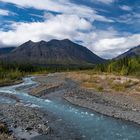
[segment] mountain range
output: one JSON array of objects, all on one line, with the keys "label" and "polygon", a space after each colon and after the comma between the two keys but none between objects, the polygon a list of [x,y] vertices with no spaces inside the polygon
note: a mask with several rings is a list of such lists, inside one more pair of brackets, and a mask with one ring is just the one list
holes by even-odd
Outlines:
[{"label": "mountain range", "polygon": [[132,48],[124,53],[120,55],[115,58],[115,59],[119,60],[117,59],[121,59],[125,57],[130,57],[128,58],[133,57],[140,56],[140,45],[137,46]]},{"label": "mountain range", "polygon": [[5,55],[9,53],[17,47],[2,47],[4,48],[0,48],[0,56]]},{"label": "mountain range", "polygon": [[81,65],[90,64],[94,64],[103,63],[105,60],[101,58],[95,54],[85,47],[84,47],[73,42],[67,39],[61,40],[56,40],[54,39],[48,42],[44,41],[36,42],[29,41],[13,49],[10,50],[12,51],[6,51],[9,53],[7,53],[0,58],[4,61],[22,63],[28,63],[40,65],[53,64],[72,64],[76,65],[83,64]]},{"label": "mountain range", "polygon": [[[12,47],[0,48],[0,59],[4,61],[10,62],[23,63],[29,63],[37,65],[42,65],[59,64],[63,65],[68,64],[77,65],[96,64],[103,63],[108,61],[98,56],[85,47],[75,43],[67,39],[62,40],[58,40],[54,39],[48,42],[44,41],[37,42],[33,42],[30,40],[27,42],[26,42],[18,47]],[[140,56],[140,45],[139,45],[118,56],[111,60],[117,60],[125,57],[129,57]]]}]

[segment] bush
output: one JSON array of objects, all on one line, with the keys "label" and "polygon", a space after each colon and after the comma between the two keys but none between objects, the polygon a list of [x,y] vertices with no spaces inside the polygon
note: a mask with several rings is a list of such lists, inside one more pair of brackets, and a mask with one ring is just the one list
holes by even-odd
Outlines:
[{"label": "bush", "polygon": [[21,72],[17,70],[15,71],[13,71],[8,74],[8,77],[12,80],[18,80],[23,76]]},{"label": "bush", "polygon": [[97,87],[97,89],[99,92],[103,92],[104,88],[102,86],[98,86],[100,87]]}]

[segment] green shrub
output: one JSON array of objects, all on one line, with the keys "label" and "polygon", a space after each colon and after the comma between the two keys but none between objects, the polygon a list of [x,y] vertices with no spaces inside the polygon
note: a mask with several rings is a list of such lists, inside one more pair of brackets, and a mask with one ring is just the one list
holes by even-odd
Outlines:
[{"label": "green shrub", "polygon": [[97,89],[99,92],[103,92],[104,88],[102,86],[98,86]]}]

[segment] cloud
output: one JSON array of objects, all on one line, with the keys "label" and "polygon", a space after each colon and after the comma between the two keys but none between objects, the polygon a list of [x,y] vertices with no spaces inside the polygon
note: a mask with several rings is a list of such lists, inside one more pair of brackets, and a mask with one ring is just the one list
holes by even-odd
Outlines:
[{"label": "cloud", "polygon": [[68,0],[52,0],[54,1],[50,0],[0,0],[0,1],[7,2],[18,5],[18,6],[25,7],[25,8],[32,7],[36,9],[42,10],[46,10],[50,12],[53,12],[65,14],[74,14],[79,16],[80,17],[86,18],[92,21],[96,20],[104,22],[113,22],[113,20],[111,19],[106,18],[106,17],[99,14],[98,13],[97,11],[92,8],[82,5],[78,5],[74,3],[72,3]]},{"label": "cloud", "polygon": [[17,14],[8,10],[2,9],[0,9],[0,16],[6,16],[13,15],[17,15]]},{"label": "cloud", "polygon": [[90,0],[93,2],[103,3],[106,4],[110,4],[116,1],[114,0]]},{"label": "cloud", "polygon": [[8,10],[0,9],[0,16],[8,16],[10,12]]},{"label": "cloud", "polygon": [[134,35],[123,36],[125,37],[120,37],[106,38],[98,40],[95,44],[95,49],[97,53],[101,56],[105,57],[106,58],[110,58],[115,57],[123,53],[131,48],[139,45],[140,43],[140,34],[132,34]]},{"label": "cloud", "polygon": [[132,47],[137,46],[140,42],[140,34],[128,34],[121,37],[120,38],[120,33],[113,29],[114,28],[109,28],[106,30],[97,30],[95,26],[91,24],[91,22],[84,18],[82,18],[76,15],[58,14],[60,15],[46,14],[45,16],[46,20],[43,22],[19,23],[13,23],[11,26],[12,29],[8,31],[0,31],[1,37],[0,35],[0,40],[1,44],[8,45],[6,46],[12,45],[12,46],[16,45],[17,46],[29,40],[29,39],[36,42],[36,41],[45,40],[47,41],[53,39],[61,39],[68,38],[75,42],[82,42],[82,44],[91,50],[95,53],[105,58],[111,58],[116,56],[121,53],[122,53]]},{"label": "cloud", "polygon": [[62,14],[54,15],[50,13],[46,13],[44,16],[44,19],[46,19],[42,22],[33,22],[29,23],[19,22],[12,23],[9,28],[11,28],[11,30],[7,31],[0,30],[0,35],[1,33],[0,40],[1,44],[3,44],[6,46],[17,46],[29,40],[36,41],[45,40],[47,41],[55,38],[56,39],[61,39],[68,38],[72,40],[72,41],[79,42],[77,41],[83,42],[82,45],[86,46],[93,51],[96,49],[91,47],[93,43],[94,45],[94,41],[98,38],[102,36],[102,38],[106,36],[111,37],[112,33],[111,35],[107,30],[107,33],[102,32],[100,31],[96,31],[96,29],[95,27],[90,20],[86,19],[87,18],[80,17],[77,15]]},{"label": "cloud", "polygon": [[126,5],[118,6],[121,7],[119,8],[125,11],[132,11],[132,8],[131,7]]},{"label": "cloud", "polygon": [[[105,58],[111,58],[116,56],[121,53],[122,53],[132,47],[136,46],[140,44],[140,34],[132,34],[128,33],[124,34],[124,32],[121,33],[117,31],[112,27],[106,29],[98,30],[94,24],[94,21],[97,21],[113,23],[113,20],[98,13],[96,10],[89,7],[72,3],[68,0],[11,0],[0,0],[4,2],[9,2],[18,6],[25,8],[33,8],[41,10],[44,10],[45,13],[44,16],[36,15],[32,16],[38,16],[44,19],[44,21],[38,22],[33,21],[28,23],[22,22],[13,22],[7,25],[10,30],[6,31],[1,28],[0,31],[0,44],[7,46],[17,46],[29,40],[35,41],[45,40],[47,41],[53,39],[61,39],[68,38],[75,42],[81,42],[81,44],[85,46],[97,54]],[[114,19],[118,22],[123,22],[131,24],[135,21],[139,20],[140,14],[132,12],[128,14],[123,15],[116,19]],[[95,0],[92,2],[100,2],[106,4],[110,4],[116,1],[114,0]],[[127,10],[130,8],[123,6],[122,10]],[[8,11],[2,14],[8,15],[12,13]],[[138,20],[134,20],[134,18],[137,19]],[[55,14],[51,14],[54,12]]]},{"label": "cloud", "polygon": [[122,23],[134,25],[136,28],[137,26],[140,22],[140,14],[135,12],[133,12],[126,14],[122,15],[118,18],[115,19],[117,22]]},{"label": "cloud", "polygon": [[[1,37],[0,35],[0,40],[3,44],[8,45],[19,45],[30,39],[34,41],[39,41],[43,39],[45,40],[49,40],[55,38],[59,39],[68,38],[72,39],[72,40],[76,39],[79,33],[86,32],[90,31],[93,27],[90,22],[83,18],[81,18],[75,15],[71,15],[59,14],[61,15],[53,16],[47,16],[47,20],[46,20],[43,22],[22,23],[13,23],[11,26],[11,30],[7,31],[0,31]],[[83,33],[85,34],[87,33]]]}]

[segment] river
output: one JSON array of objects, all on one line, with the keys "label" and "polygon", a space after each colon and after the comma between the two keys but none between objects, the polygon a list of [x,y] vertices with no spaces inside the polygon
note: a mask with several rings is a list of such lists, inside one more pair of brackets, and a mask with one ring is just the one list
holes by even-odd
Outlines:
[{"label": "river", "polygon": [[[66,125],[70,128],[76,131],[81,134],[81,139],[88,140],[140,140],[140,126],[126,121],[116,119],[99,114],[92,111],[88,109],[76,106],[75,106],[64,100],[61,96],[56,96],[61,93],[61,90],[57,92],[55,92],[53,96],[51,94],[48,99],[44,99],[38,98],[34,96],[29,95],[27,92],[28,87],[32,86],[36,86],[37,84],[33,79],[32,81],[32,77],[27,77],[29,78],[24,78],[24,82],[22,84],[14,85],[15,86],[2,87],[0,88],[0,92],[7,94],[13,94],[17,96],[23,104],[28,105],[32,107],[38,107],[43,110],[47,112],[47,111],[50,112],[57,118],[61,121],[65,122]],[[2,99],[2,98],[1,97],[0,102],[13,103],[13,101],[9,99],[5,98]],[[20,90],[16,89],[21,87],[24,89]],[[68,130],[64,130],[62,131],[66,131]]]}]

